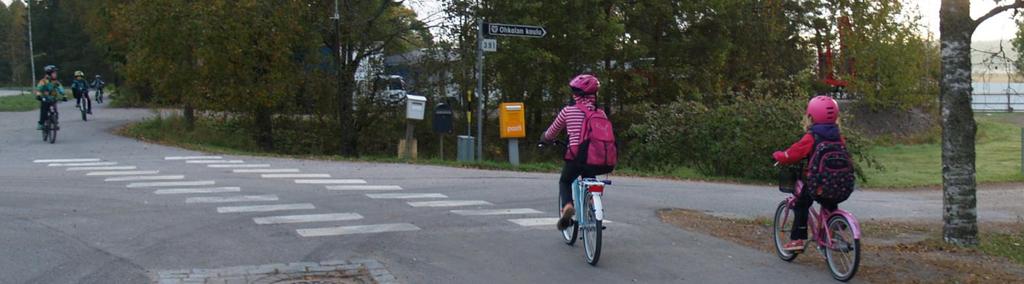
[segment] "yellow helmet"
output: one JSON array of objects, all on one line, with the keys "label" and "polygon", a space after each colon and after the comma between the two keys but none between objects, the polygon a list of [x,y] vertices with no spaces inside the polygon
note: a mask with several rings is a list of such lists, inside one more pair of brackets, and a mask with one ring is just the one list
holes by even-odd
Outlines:
[{"label": "yellow helmet", "polygon": [[74,74],[75,77],[85,77],[85,73],[81,71],[75,71]]}]

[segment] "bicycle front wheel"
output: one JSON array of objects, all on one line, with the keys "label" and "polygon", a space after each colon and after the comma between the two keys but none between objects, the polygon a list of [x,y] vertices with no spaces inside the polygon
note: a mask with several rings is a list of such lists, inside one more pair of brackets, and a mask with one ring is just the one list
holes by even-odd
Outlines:
[{"label": "bicycle front wheel", "polygon": [[88,108],[85,106],[84,107],[84,102],[83,100],[83,105],[80,110],[81,110],[81,117],[83,121],[87,121],[88,120],[87,117]]},{"label": "bicycle front wheel", "polygon": [[834,279],[845,282],[853,278],[859,267],[860,255],[861,248],[859,239],[855,239],[849,220],[840,214],[829,218],[827,228],[831,236],[830,247],[826,248],[826,258],[829,269]]},{"label": "bicycle front wheel", "polygon": [[48,120],[44,126],[44,132],[48,132],[48,134],[43,135],[47,137],[49,144],[54,144],[56,140],[57,132],[57,127],[55,122],[51,119],[52,120]]},{"label": "bicycle front wheel", "polygon": [[585,256],[588,263],[592,265],[596,265],[600,259],[602,242],[602,237],[603,225],[601,220],[597,220],[595,216],[595,209],[593,203],[593,197],[590,193],[586,193],[583,205],[583,221],[579,222],[581,223],[580,229],[583,234],[584,247],[585,251]]},{"label": "bicycle front wheel", "polygon": [[796,258],[798,254],[784,249],[784,245],[789,240],[793,224],[793,211],[789,208],[787,200],[784,200],[778,204],[775,212],[773,222],[773,238],[776,252],[780,259],[789,262]]},{"label": "bicycle front wheel", "polygon": [[579,230],[578,229],[578,223],[574,221],[570,226],[561,231],[562,236],[565,243],[572,247],[577,239]]}]

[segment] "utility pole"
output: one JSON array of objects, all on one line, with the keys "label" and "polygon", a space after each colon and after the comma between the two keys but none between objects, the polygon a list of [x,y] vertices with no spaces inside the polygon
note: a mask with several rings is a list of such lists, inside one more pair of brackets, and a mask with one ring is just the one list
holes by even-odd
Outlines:
[{"label": "utility pole", "polygon": [[34,57],[33,43],[32,36],[32,31],[31,8],[31,0],[27,0],[26,4],[28,16],[28,41],[30,52],[30,66],[31,70],[30,71],[32,80],[30,83],[30,87],[34,89],[36,83]]},{"label": "utility pole", "polygon": [[483,135],[483,122],[485,118],[483,114],[484,103],[483,84],[484,79],[483,78],[484,59],[485,59],[482,43],[484,38],[484,31],[485,25],[482,18],[478,19],[477,52],[476,72],[477,74],[477,85],[475,93],[477,101],[477,132],[476,159],[479,161],[483,161],[482,151],[484,138]]}]

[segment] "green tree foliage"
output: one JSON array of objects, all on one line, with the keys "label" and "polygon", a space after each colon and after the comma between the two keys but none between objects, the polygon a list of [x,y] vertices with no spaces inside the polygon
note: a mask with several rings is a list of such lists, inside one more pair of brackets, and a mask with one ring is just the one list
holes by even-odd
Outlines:
[{"label": "green tree foliage", "polygon": [[918,32],[921,16],[908,9],[898,0],[869,1],[834,0],[823,8],[828,12],[822,21],[834,20],[840,17],[848,17],[851,23],[849,28],[840,27],[830,30],[820,40],[837,44],[835,35],[842,35],[843,46],[836,48],[841,52],[838,61],[840,68],[848,68],[856,74],[847,74],[846,79],[851,81],[850,91],[861,95],[861,103],[874,108],[900,108],[904,109],[933,103],[938,90],[939,74],[938,47],[934,42],[923,40]]}]

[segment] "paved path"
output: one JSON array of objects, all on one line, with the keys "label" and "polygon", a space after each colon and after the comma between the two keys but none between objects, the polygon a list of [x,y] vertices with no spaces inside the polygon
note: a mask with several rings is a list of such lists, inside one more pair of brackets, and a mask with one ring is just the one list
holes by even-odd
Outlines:
[{"label": "paved path", "polygon": [[20,90],[0,89],[0,97],[7,96],[14,96],[22,94],[25,91]]},{"label": "paved path", "polygon": [[[767,215],[784,195],[766,187],[614,177],[615,185],[606,192],[608,226],[601,263],[595,268],[583,262],[582,248],[563,245],[553,227],[556,175],[463,169],[417,165],[314,161],[201,153],[139,142],[108,133],[116,127],[152,114],[149,110],[110,109],[97,104],[96,115],[86,123],[64,114],[57,144],[44,144],[34,126],[34,112],[0,113],[0,227],[1,283],[137,283],[151,281],[172,271],[294,263],[319,263],[335,260],[367,259],[378,262],[400,282],[417,283],[626,283],[718,283],[777,282],[820,283],[832,280],[824,269],[781,262],[775,256],[661,223],[655,216],[655,209],[671,207],[693,208],[722,214]],[[844,205],[864,219],[893,217],[938,220],[941,209],[937,193],[860,192]],[[1012,220],[1021,215],[1019,206],[986,207],[988,199],[1023,199],[1019,188],[985,192],[980,200],[982,220]],[[61,111],[74,114],[73,104],[62,103]]]}]

